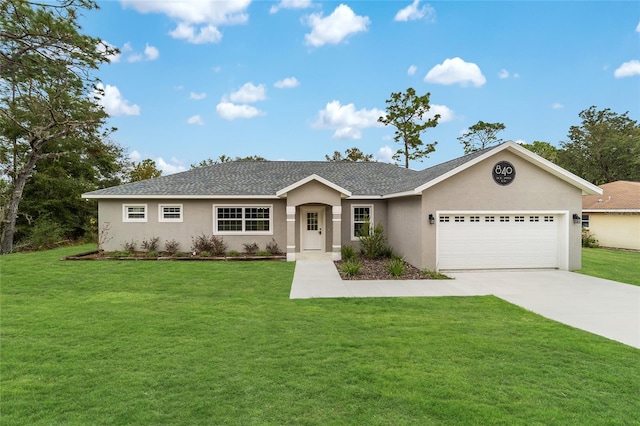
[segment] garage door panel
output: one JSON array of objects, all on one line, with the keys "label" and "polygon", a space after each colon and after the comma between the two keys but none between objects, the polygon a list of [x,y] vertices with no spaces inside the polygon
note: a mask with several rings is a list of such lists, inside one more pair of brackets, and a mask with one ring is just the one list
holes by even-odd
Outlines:
[{"label": "garage door panel", "polygon": [[[551,215],[480,215],[446,215],[440,217],[438,243],[438,269],[479,269],[558,268],[559,239],[558,232],[558,218]],[[448,222],[442,220],[448,218]]]}]

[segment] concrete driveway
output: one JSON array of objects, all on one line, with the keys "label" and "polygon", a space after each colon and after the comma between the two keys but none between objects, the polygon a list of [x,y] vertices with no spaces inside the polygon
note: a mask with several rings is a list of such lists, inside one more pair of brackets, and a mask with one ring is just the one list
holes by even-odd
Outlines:
[{"label": "concrete driveway", "polygon": [[640,349],[640,287],[565,271],[549,270],[507,271],[482,271],[449,273],[455,280],[342,281],[332,261],[297,261],[289,298],[393,297],[420,297],[493,295],[545,317]]}]

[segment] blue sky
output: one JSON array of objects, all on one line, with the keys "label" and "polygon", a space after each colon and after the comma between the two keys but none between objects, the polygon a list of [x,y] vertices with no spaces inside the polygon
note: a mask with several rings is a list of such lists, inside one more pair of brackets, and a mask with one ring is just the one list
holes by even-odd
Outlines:
[{"label": "blue sky", "polygon": [[422,162],[411,162],[411,168],[422,169],[462,155],[462,147],[457,137],[478,120],[505,123],[501,138],[530,143],[538,139],[556,145],[565,140],[570,126],[581,123],[577,113],[593,105],[640,119],[640,2],[621,2],[489,2],[359,1],[331,2],[303,0],[264,1],[125,0],[99,2],[100,10],[87,12],[82,20],[84,31],[120,49],[122,53],[97,72],[106,92],[102,101],[111,116],[109,124],[118,128],[112,137],[136,162],[151,157],[166,174],[189,169],[191,164],[221,155],[236,156],[260,155],[270,160],[324,160],[324,155],[355,146],[385,162],[399,146],[392,140],[394,129],[377,122],[391,93],[414,87],[419,94],[430,93],[431,112],[441,114],[439,125],[423,133],[423,142],[437,141],[436,151]]}]

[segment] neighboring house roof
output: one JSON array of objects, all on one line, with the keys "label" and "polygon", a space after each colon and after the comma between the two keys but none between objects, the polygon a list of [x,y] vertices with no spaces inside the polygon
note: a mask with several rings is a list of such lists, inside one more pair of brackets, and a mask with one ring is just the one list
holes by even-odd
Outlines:
[{"label": "neighboring house roof", "polygon": [[513,142],[509,141],[499,145],[472,153],[420,171],[411,170],[387,163],[375,162],[259,161],[244,161],[224,163],[197,168],[180,173],[98,190],[83,194],[84,198],[104,199],[109,198],[274,198],[285,196],[288,191],[312,180],[327,184],[348,197],[386,198],[396,196],[420,194],[423,190],[440,182],[503,150],[508,150],[526,159],[589,194],[598,194],[602,190]]},{"label": "neighboring house roof", "polygon": [[640,182],[626,181],[616,181],[599,186],[604,192],[600,195],[591,195],[583,196],[582,205],[584,212],[640,212]]}]

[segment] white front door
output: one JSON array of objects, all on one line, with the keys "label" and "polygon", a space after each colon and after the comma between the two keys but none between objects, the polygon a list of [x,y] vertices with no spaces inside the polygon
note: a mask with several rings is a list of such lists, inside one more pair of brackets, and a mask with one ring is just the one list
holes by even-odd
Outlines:
[{"label": "white front door", "polygon": [[324,219],[324,207],[301,207],[301,251],[325,251],[325,239],[324,230],[325,226]]}]

